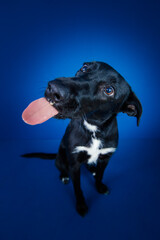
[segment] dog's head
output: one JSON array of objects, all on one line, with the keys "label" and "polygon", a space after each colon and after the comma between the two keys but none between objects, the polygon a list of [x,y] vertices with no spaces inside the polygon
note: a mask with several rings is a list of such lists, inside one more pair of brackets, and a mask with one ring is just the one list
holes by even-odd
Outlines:
[{"label": "dog's head", "polygon": [[137,117],[137,125],[139,125],[140,118],[142,113],[142,107],[140,102],[134,93],[129,85],[119,73],[106,63],[100,62],[88,62],[84,63],[80,70],[77,72],[75,77],[67,78],[59,78],[49,82],[45,94],[46,99],[57,109],[59,113],[54,117],[59,118],[81,118],[83,117],[97,121],[104,121],[108,119],[119,112],[123,112],[128,114],[129,116],[133,116]]}]

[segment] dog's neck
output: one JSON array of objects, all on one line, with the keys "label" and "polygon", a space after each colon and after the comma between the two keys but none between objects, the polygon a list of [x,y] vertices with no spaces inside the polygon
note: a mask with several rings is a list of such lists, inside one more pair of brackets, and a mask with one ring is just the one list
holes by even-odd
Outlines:
[{"label": "dog's neck", "polygon": [[111,129],[114,129],[114,133],[117,133],[117,125],[116,114],[109,117],[105,120],[101,121],[99,119],[99,121],[95,119],[86,118],[72,119],[70,123],[70,127],[72,124],[72,129],[75,128],[76,128],[76,131],[80,131],[78,130],[80,129],[82,135],[87,133],[87,132],[94,136],[101,137],[99,136],[104,135],[105,137],[106,133],[108,136],[112,135],[112,133]]},{"label": "dog's neck", "polygon": [[99,121],[99,119],[89,118],[91,117],[84,119],[81,120],[83,121],[85,126],[87,127],[88,125],[88,128],[93,130],[96,129],[96,130],[99,129],[103,130],[105,128],[111,124],[112,124],[112,122],[116,120],[116,118],[117,114],[113,114],[111,115],[107,115],[109,116],[105,119],[106,118],[102,119],[102,117]]}]

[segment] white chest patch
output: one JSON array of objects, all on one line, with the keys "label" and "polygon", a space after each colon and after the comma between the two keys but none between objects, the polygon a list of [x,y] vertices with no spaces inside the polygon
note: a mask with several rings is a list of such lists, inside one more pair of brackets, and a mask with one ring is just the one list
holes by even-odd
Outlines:
[{"label": "white chest patch", "polygon": [[89,123],[85,120],[84,121],[84,125],[87,130],[93,133],[96,133],[94,132],[98,131],[98,127]]},{"label": "white chest patch", "polygon": [[91,132],[93,133],[93,135],[91,139],[91,143],[89,147],[82,146],[78,146],[74,149],[73,153],[78,153],[84,151],[90,156],[88,160],[88,163],[91,164],[96,164],[99,156],[101,153],[102,155],[110,153],[115,152],[116,148],[111,148],[113,147],[107,148],[102,148],[102,142],[98,139],[95,137],[95,133],[97,130],[97,126],[92,125],[88,123],[85,120],[84,124],[87,129]]}]

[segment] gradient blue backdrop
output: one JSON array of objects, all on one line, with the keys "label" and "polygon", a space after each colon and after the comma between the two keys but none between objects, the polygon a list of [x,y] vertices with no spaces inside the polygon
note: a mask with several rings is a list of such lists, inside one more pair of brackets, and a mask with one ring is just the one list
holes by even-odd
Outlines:
[{"label": "gradient blue backdrop", "polygon": [[1,139],[18,139],[33,138],[44,139],[53,138],[60,139],[64,131],[68,121],[63,121],[51,120],[41,125],[33,127],[28,126],[21,121],[21,114],[24,109],[31,101],[43,96],[44,91],[48,81],[60,76],[73,76],[80,67],[84,61],[90,61],[97,60],[107,62],[122,74],[132,87],[142,103],[144,110],[139,130],[137,127],[135,119],[126,117],[122,113],[119,117],[120,138],[159,138],[159,108],[157,104],[159,100],[159,42],[160,38],[159,29],[159,5],[158,1],[124,1],[83,1],[46,0],[48,1],[1,1],[0,14],[3,20],[1,28],[1,60],[0,64],[1,68],[1,91],[0,98],[1,102],[0,135]]},{"label": "gradient blue backdrop", "polygon": [[[159,74],[160,36],[160,22],[159,18],[160,4],[158,0],[147,1],[141,0],[105,0],[87,0],[75,1],[71,0],[7,1],[0,0],[0,36],[0,112],[0,157],[1,161],[0,176],[1,180],[0,201],[0,240],[30,240],[34,239],[59,240],[66,239],[89,240],[105,239],[112,240],[121,239],[125,240],[160,239],[159,222],[160,209],[159,205],[160,199],[159,189],[160,181],[159,174],[160,170],[159,151],[160,143],[159,139],[160,135],[159,120],[160,116],[159,107],[159,91],[160,87]],[[75,202],[72,185],[63,186],[58,179],[59,174],[54,165],[54,161],[44,161],[36,159],[24,159],[19,156],[24,153],[33,151],[56,152],[61,139],[69,120],[61,120],[51,119],[41,125],[29,126],[24,123],[21,118],[22,112],[31,101],[43,96],[48,81],[61,76],[74,76],[75,72],[81,67],[84,61],[94,61],[92,60],[104,61],[113,66],[129,83],[142,103],[143,113],[139,127],[136,126],[136,120],[121,113],[118,117],[118,121],[120,136],[120,144],[107,169],[104,179],[112,190],[110,195],[106,197],[98,195],[93,186],[93,178],[82,168],[82,183],[87,202],[89,206],[89,212],[85,219],[80,218],[74,208]]]}]

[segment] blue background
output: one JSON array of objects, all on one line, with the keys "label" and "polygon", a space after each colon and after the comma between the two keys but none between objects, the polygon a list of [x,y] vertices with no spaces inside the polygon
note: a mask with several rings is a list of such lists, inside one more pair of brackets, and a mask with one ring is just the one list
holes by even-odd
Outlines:
[{"label": "blue background", "polygon": [[[159,218],[159,202],[160,198],[159,189],[160,180],[159,176],[160,164],[158,160],[159,139],[160,135],[159,120],[160,115],[159,108],[159,90],[160,86],[159,75],[160,33],[160,22],[159,18],[160,6],[159,0],[145,1],[141,0],[121,1],[86,0],[76,1],[69,0],[19,1],[0,1],[1,28],[0,88],[0,107],[1,111],[0,126],[1,175],[2,179],[1,203],[1,239],[62,239],[66,238],[75,239],[101,238],[114,239],[160,239],[158,224]],[[93,179],[86,174],[86,170],[82,169],[82,183],[90,210],[85,219],[81,219],[74,210],[74,199],[72,185],[62,186],[58,179],[58,172],[54,166],[54,161],[30,160],[23,159],[19,156],[26,152],[42,151],[47,152],[57,152],[59,144],[69,120],[59,120],[51,119],[41,125],[33,126],[26,125],[21,119],[22,112],[31,101],[43,96],[48,81],[58,77],[67,76],[73,76],[85,61],[95,61],[95,60],[107,62],[115,68],[130,84],[143,105],[143,113],[139,128],[137,128],[135,118],[130,118],[121,113],[118,117],[118,121],[120,136],[120,143],[119,148],[113,157],[104,177],[104,182],[107,181],[112,191],[108,198],[98,195],[93,187]]]},{"label": "blue background", "polygon": [[142,103],[143,107],[143,114],[140,129],[136,128],[135,119],[129,118],[121,114],[119,117],[120,137],[128,138],[158,138],[160,133],[158,128],[159,122],[159,109],[156,104],[159,100],[159,42],[160,38],[159,33],[159,13],[160,7],[158,1],[83,1],[61,1],[50,1],[24,1],[2,2],[0,10],[2,19],[1,40],[1,92],[0,96],[1,108],[3,115],[0,120],[1,139],[24,139],[29,138],[44,139],[53,138],[60,139],[65,129],[67,122],[54,120],[51,120],[39,126],[31,127],[24,124],[21,120],[21,113],[31,101],[43,96],[48,81],[60,76],[74,76],[75,72],[79,69],[84,61],[90,61],[97,60],[107,62],[120,72],[129,83]]}]

